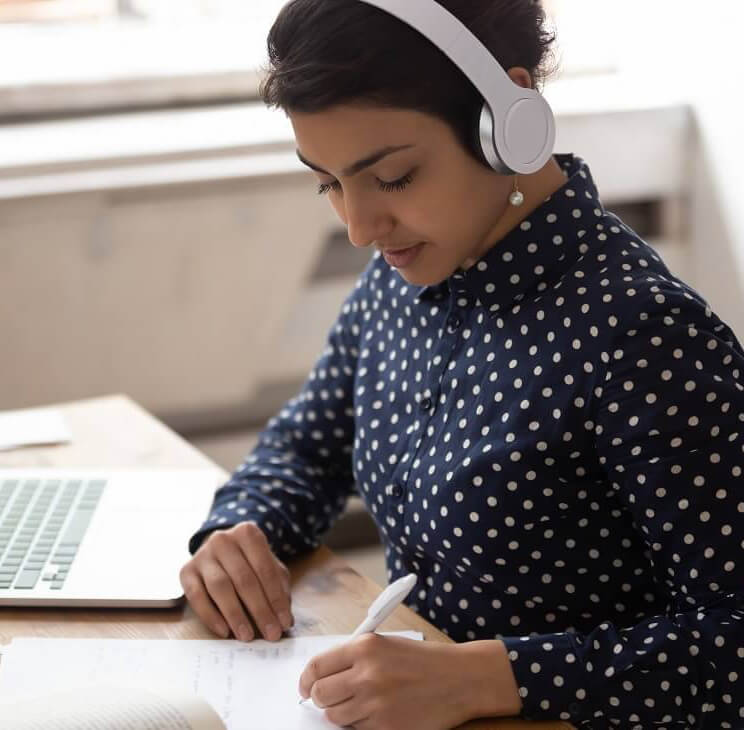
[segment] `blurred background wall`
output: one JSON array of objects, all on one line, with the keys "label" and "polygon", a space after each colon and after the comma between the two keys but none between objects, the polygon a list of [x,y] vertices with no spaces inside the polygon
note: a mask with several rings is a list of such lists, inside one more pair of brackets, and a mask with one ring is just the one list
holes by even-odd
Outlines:
[{"label": "blurred background wall", "polygon": [[[266,110],[256,99],[268,28],[283,3],[275,0],[0,0],[0,338],[2,357],[0,409],[34,406],[118,392],[130,395],[231,471],[254,444],[258,428],[297,390],[319,352],[340,304],[370,255],[355,250],[295,156],[290,126],[281,112]],[[738,0],[711,0],[707,3],[662,0],[553,0],[545,3],[558,32],[556,71],[544,90],[558,117],[557,152],[576,152],[590,163],[605,203],[655,247],[673,271],[697,289],[744,340],[744,237],[736,219],[743,202],[738,34],[744,15]],[[356,551],[362,569],[383,582],[375,529],[353,499],[347,514],[328,539],[334,548]]]}]

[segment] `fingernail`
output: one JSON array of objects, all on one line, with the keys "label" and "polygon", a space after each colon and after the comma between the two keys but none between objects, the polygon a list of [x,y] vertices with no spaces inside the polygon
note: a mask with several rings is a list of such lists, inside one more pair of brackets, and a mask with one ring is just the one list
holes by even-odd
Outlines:
[{"label": "fingernail", "polygon": [[293,622],[290,614],[286,611],[282,611],[279,615],[280,621],[284,630],[288,630],[291,626]]},{"label": "fingernail", "polygon": [[275,623],[271,623],[266,625],[264,631],[264,635],[267,639],[271,640],[275,640],[279,638],[281,634],[279,627]]},{"label": "fingernail", "polygon": [[238,636],[242,641],[247,642],[252,639],[252,631],[247,624],[243,623],[238,628]]}]

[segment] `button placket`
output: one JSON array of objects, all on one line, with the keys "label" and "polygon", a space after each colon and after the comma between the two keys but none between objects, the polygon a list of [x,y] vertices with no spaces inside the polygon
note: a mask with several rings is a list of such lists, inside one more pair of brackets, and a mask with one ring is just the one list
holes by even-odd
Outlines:
[{"label": "button placket", "polygon": [[462,324],[462,318],[458,313],[454,312],[448,316],[447,321],[447,329],[448,333],[453,334],[460,328]]},{"label": "button placket", "polygon": [[398,538],[403,534],[405,521],[403,517],[405,509],[405,498],[407,490],[400,481],[392,481],[385,490],[387,498],[386,511],[387,515],[386,519],[387,529],[386,533],[393,542],[397,542]]},{"label": "button placket", "polygon": [[[467,290],[461,287],[452,292],[450,307],[450,311],[446,319],[447,331],[450,335],[454,333],[463,325],[463,317],[462,310],[468,306]],[[458,278],[458,274],[454,277]],[[460,274],[459,278],[463,278]]]}]

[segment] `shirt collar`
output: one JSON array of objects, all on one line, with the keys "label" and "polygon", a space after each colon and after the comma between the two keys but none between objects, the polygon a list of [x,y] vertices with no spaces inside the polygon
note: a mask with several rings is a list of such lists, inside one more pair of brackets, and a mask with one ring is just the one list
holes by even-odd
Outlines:
[{"label": "shirt collar", "polygon": [[544,289],[584,254],[587,248],[581,241],[590,226],[596,226],[596,220],[604,214],[595,184],[585,160],[571,154],[555,154],[555,158],[568,177],[565,184],[550,196],[519,225],[493,246],[469,270],[458,269],[446,280],[438,284],[419,287],[414,297],[423,300],[442,297],[448,290],[461,295],[469,295],[473,303],[477,298],[493,314],[524,298],[533,288]]}]

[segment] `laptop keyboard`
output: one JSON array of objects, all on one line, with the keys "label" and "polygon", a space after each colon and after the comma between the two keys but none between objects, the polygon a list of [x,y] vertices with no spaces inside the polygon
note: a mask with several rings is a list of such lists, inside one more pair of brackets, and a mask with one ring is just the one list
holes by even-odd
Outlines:
[{"label": "laptop keyboard", "polygon": [[40,581],[51,589],[62,588],[86,531],[106,486],[106,480],[84,480],[78,479],[62,480],[17,479],[13,480],[0,480],[0,589],[29,590],[35,588]]}]

